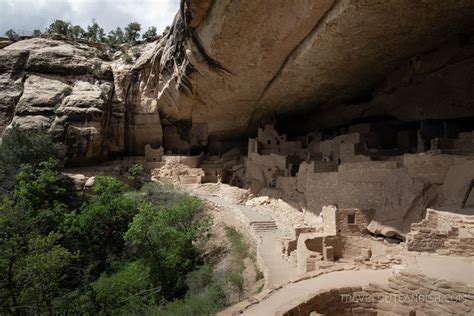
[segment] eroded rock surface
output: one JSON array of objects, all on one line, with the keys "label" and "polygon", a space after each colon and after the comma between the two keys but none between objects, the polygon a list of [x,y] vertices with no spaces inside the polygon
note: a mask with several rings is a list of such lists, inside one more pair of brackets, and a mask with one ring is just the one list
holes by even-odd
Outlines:
[{"label": "eroded rock surface", "polygon": [[111,105],[114,86],[110,62],[107,54],[87,45],[77,43],[44,39],[32,39],[17,42],[0,50],[0,58],[2,62],[0,69],[0,96],[2,112],[0,126],[2,132],[14,123],[25,129],[49,133],[57,140],[66,144],[69,157],[72,162],[83,162],[105,158],[108,152],[107,137],[111,136],[109,132],[108,123],[111,112]]},{"label": "eroded rock surface", "polygon": [[[373,2],[348,0],[300,1],[189,1],[185,0],[169,29],[157,41],[140,47],[141,56],[128,65],[96,45],[45,39],[30,39],[8,45],[0,51],[0,131],[13,121],[39,122],[34,126],[43,126],[48,119],[50,132],[59,138],[80,137],[79,145],[70,147],[70,156],[79,160],[97,159],[115,154],[143,154],[146,143],[156,148],[161,145],[176,153],[196,153],[205,148],[220,148],[222,141],[242,140],[255,134],[261,121],[276,116],[288,132],[302,135],[310,131],[350,124],[361,119],[388,116],[407,122],[431,119],[453,119],[474,116],[473,92],[474,20],[474,4],[469,0],[431,3],[410,0]],[[56,80],[70,87],[49,98],[48,104],[40,104],[47,96],[41,92],[51,81]],[[31,91],[38,89],[38,99],[21,100],[23,85]],[[96,88],[86,88],[75,81],[87,82]]]},{"label": "eroded rock surface", "polygon": [[196,124],[207,124],[208,135],[222,139],[238,137],[256,131],[256,127],[262,117],[295,113],[314,113],[301,122],[300,114],[295,119],[299,128],[329,127],[344,124],[353,120],[371,116],[390,115],[409,121],[422,119],[464,117],[474,114],[471,92],[466,86],[472,86],[472,38],[465,34],[472,30],[473,4],[469,1],[447,1],[437,4],[408,1],[386,1],[375,3],[368,1],[329,1],[270,1],[248,2],[214,1],[210,7],[209,1],[186,6],[187,10],[176,17],[172,27],[149,62],[155,66],[142,73],[148,86],[146,96],[156,99],[165,126],[183,120]]}]

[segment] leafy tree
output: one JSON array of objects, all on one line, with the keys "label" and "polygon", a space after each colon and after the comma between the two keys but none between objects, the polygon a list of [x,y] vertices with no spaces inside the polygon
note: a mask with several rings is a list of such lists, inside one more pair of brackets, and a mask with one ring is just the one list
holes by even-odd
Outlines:
[{"label": "leafy tree", "polygon": [[136,44],[140,34],[139,33],[141,30],[141,25],[137,22],[132,22],[126,27],[125,28],[125,35],[126,41],[132,45],[134,45]]},{"label": "leafy tree", "polygon": [[93,19],[91,25],[87,26],[87,37],[90,41],[99,42],[104,42],[105,40],[105,34],[104,29],[100,27],[95,19]]},{"label": "leafy tree", "polygon": [[16,175],[20,170],[21,165],[28,163],[33,171],[39,166],[40,162],[45,161],[51,158],[55,158],[59,161],[63,161],[65,154],[64,146],[60,144],[53,142],[49,136],[42,133],[38,133],[22,130],[18,125],[14,125],[11,129],[7,130],[0,145],[0,194],[6,194],[12,191],[15,184]]},{"label": "leafy tree", "polygon": [[65,291],[63,282],[67,272],[67,268],[77,257],[59,244],[61,235],[53,233],[44,236],[36,233],[30,229],[30,222],[25,212],[17,208],[4,205],[0,214],[0,314],[40,314],[47,313],[52,314],[53,302]]},{"label": "leafy tree", "polygon": [[32,34],[33,37],[40,37],[41,35],[41,31],[37,29],[35,29]]},{"label": "leafy tree", "polygon": [[154,26],[150,26],[147,31],[142,35],[143,40],[150,41],[154,40],[157,36],[157,28]]},{"label": "leafy tree", "polygon": [[99,272],[104,271],[108,263],[120,257],[123,250],[124,244],[123,234],[126,232],[129,224],[136,212],[136,202],[123,194],[129,189],[125,184],[112,177],[105,177],[97,177],[94,185],[91,190],[92,194],[89,201],[83,204],[79,210],[68,215],[64,223],[64,229],[74,249],[87,249],[88,260],[95,266],[94,270]]},{"label": "leafy tree", "polygon": [[19,173],[17,177],[17,186],[12,199],[16,207],[25,211],[28,217],[28,221],[36,228],[46,234],[58,227],[63,221],[68,209],[76,203],[78,198],[73,190],[73,186],[70,179],[60,174],[61,166],[57,160],[51,159],[40,163],[37,169],[33,170],[30,165],[25,165]]},{"label": "leafy tree", "polygon": [[86,37],[86,33],[84,29],[79,25],[75,25],[70,27],[70,34],[73,39],[81,39]]},{"label": "leafy tree", "polygon": [[6,36],[12,41],[16,41],[19,39],[19,35],[12,29],[9,29],[9,30],[5,32],[5,36]]},{"label": "leafy tree", "polygon": [[70,30],[71,24],[62,20],[54,20],[54,22],[50,24],[46,30],[46,32],[50,34],[55,33],[57,33],[65,36],[69,36],[70,34]]},{"label": "leafy tree", "polygon": [[135,188],[139,188],[142,186],[145,173],[145,171],[143,165],[139,164],[134,164],[129,168],[128,172],[129,174],[128,178],[131,182],[132,180],[133,185]]},{"label": "leafy tree", "polygon": [[61,236],[55,233],[51,233],[46,236],[35,236],[29,240],[26,256],[21,259],[17,265],[19,269],[17,273],[16,278],[21,290],[19,297],[23,305],[32,305],[37,314],[53,314],[53,301],[57,299],[63,291],[61,284],[66,275],[67,267],[77,258],[77,254],[72,254],[58,243]]},{"label": "leafy tree", "polygon": [[136,253],[142,257],[150,268],[152,278],[156,284],[161,286],[162,290],[161,294],[163,298],[168,300],[184,295],[186,290],[185,275],[194,269],[199,262],[198,251],[193,242],[200,237],[201,229],[198,219],[202,209],[200,202],[196,198],[186,197],[173,206],[166,206],[159,209],[148,203],[142,204],[132,222],[129,229],[125,235],[125,239],[136,249]]},{"label": "leafy tree", "polygon": [[154,297],[156,293],[160,291],[160,287],[154,287],[151,281],[149,268],[140,260],[123,264],[118,271],[114,273],[103,273],[100,278],[91,285],[95,299],[99,305],[100,310],[107,314],[135,314],[141,311],[145,311],[148,307],[156,304]]},{"label": "leafy tree", "polygon": [[198,269],[189,273],[187,276],[186,281],[189,290],[185,298],[181,300],[176,300],[159,309],[155,308],[151,309],[148,314],[152,314],[161,316],[170,315],[214,315],[228,304],[224,290],[224,281],[223,276],[215,273],[210,265],[204,265]]},{"label": "leafy tree", "polygon": [[107,43],[110,47],[114,48],[118,48],[121,44],[125,43],[125,37],[123,31],[120,27],[118,27],[114,30],[110,31],[108,35],[107,36]]}]

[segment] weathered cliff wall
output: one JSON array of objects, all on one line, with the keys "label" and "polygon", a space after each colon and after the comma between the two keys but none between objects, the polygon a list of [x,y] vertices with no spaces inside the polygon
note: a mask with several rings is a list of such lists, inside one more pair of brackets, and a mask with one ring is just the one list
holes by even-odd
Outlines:
[{"label": "weathered cliff wall", "polygon": [[166,70],[154,68],[150,73],[153,78],[161,77],[155,86],[159,111],[171,121],[182,120],[196,124],[206,124],[210,138],[234,138],[255,132],[261,118],[276,115],[287,116],[294,112],[296,125],[306,132],[321,127],[332,127],[365,117],[388,115],[409,121],[433,118],[439,119],[470,116],[474,114],[472,99],[472,69],[473,41],[469,33],[473,27],[474,4],[469,1],[449,1],[430,3],[419,1],[309,1],[233,1],[205,2],[185,6],[184,19],[191,19],[194,23],[187,23],[178,14],[167,40],[173,42],[175,54],[161,53],[159,65],[167,65]]},{"label": "weathered cliff wall", "polygon": [[401,0],[379,1],[330,0],[198,1],[182,0],[181,8],[170,27],[157,42],[142,47],[142,56],[129,65],[100,49],[78,43],[40,39],[21,41],[0,49],[0,132],[13,121],[29,128],[46,130],[67,144],[71,158],[80,161],[103,158],[115,154],[142,154],[147,143],[177,152],[196,152],[221,140],[243,139],[256,133],[256,128],[262,119],[276,116],[288,132],[300,133],[343,125],[366,118],[388,116],[404,121],[431,119],[448,119],[474,116],[473,73],[474,39],[474,3],[468,0],[426,1]]},{"label": "weathered cliff wall", "polygon": [[0,133],[12,124],[19,124],[22,128],[52,134],[56,140],[65,142],[71,161],[85,161],[104,158],[108,155],[108,139],[112,137],[121,138],[119,134],[110,134],[111,130],[109,126],[114,119],[116,105],[113,100],[114,88],[112,71],[108,55],[96,48],[81,44],[43,39],[32,39],[15,43],[0,50]]}]

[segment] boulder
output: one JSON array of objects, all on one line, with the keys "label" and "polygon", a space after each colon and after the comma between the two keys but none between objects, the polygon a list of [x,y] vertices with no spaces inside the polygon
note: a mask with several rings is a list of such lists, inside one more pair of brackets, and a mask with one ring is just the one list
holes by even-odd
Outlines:
[{"label": "boulder", "polygon": [[427,183],[420,180],[414,179],[410,176],[406,169],[399,168],[394,171],[390,177],[385,179],[381,196],[381,204],[376,210],[375,216],[367,228],[371,232],[375,234],[380,234],[389,237],[407,233],[410,229],[411,223],[419,221],[422,217],[427,207],[440,204],[441,194],[440,186],[434,183]]},{"label": "boulder", "polygon": [[15,111],[15,115],[21,116],[30,115],[44,115],[49,116],[53,115],[55,109],[60,103],[65,96],[71,93],[72,89],[70,86],[55,78],[48,78],[47,76],[29,75],[24,84],[23,93],[16,106]]},{"label": "boulder", "polygon": [[21,79],[15,81],[9,78],[8,76],[0,75],[0,136],[13,118],[15,106],[19,99],[22,94],[23,90]]}]

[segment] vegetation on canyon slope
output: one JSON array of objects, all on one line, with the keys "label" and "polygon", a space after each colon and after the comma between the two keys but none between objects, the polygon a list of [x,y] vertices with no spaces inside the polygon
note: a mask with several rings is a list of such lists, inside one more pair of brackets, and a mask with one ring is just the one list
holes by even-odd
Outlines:
[{"label": "vegetation on canyon slope", "polygon": [[218,274],[203,259],[202,250],[209,233],[209,221],[198,199],[164,189],[155,184],[138,182],[140,167],[132,169],[130,182],[135,189],[113,177],[97,177],[94,186],[86,192],[76,192],[70,179],[62,175],[64,150],[45,136],[25,132],[14,126],[4,137],[0,149],[2,200],[0,208],[0,314],[112,314],[201,315],[214,313],[230,303],[226,291],[233,286],[228,274]]}]

